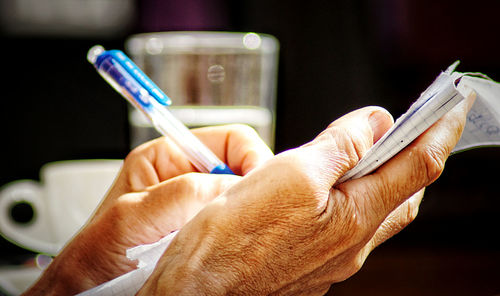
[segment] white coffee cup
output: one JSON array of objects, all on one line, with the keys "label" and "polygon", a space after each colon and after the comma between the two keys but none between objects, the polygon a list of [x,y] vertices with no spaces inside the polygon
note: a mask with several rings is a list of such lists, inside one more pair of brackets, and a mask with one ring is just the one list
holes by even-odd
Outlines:
[{"label": "white coffee cup", "polygon": [[[122,165],[123,160],[72,160],[48,163],[40,169],[40,183],[33,180],[18,180],[5,185],[0,192],[0,233],[9,240],[27,249],[37,252],[55,255],[64,245],[83,225],[93,212],[112,184]],[[21,223],[15,220],[12,214],[12,209],[19,204],[26,204],[32,207],[34,217],[27,223]]]}]

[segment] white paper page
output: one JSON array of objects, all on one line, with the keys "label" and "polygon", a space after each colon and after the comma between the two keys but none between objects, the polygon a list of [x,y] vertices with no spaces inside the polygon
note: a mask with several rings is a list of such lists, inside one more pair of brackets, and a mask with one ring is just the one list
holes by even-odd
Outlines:
[{"label": "white paper page", "polygon": [[123,275],[77,295],[80,296],[131,296],[135,295],[144,284],[153,271],[157,263],[178,231],[171,233],[153,244],[140,245],[127,250],[127,257],[131,260],[138,260],[139,262],[137,269]]},{"label": "white paper page", "polygon": [[467,116],[467,121],[461,139],[452,152],[458,152],[482,146],[500,146],[500,84],[493,81],[478,77],[464,76],[461,80],[458,89],[460,90],[465,86],[474,89],[476,93],[476,100],[473,106]]},{"label": "white paper page", "polygon": [[423,92],[417,101],[411,106],[407,112],[397,119],[393,127],[376,143],[372,147],[354,168],[347,172],[337,183],[338,184],[350,179],[362,177],[376,169],[403,149],[457,104],[464,99],[464,96],[458,92],[453,82],[461,76],[458,74],[450,74],[445,72],[440,74],[427,90]]},{"label": "white paper page", "polygon": [[[454,153],[473,148],[484,146],[500,146],[500,84],[484,77],[474,77],[483,75],[479,74],[452,72],[443,72],[409,109],[406,113],[396,120],[395,124],[367,153],[354,168],[347,172],[336,184],[342,183],[347,180],[361,177],[373,171],[399,152],[426,130],[467,96],[470,89],[476,91],[476,101],[468,114],[465,128],[461,138],[453,151]],[[460,79],[458,84],[455,88],[456,79]]]}]

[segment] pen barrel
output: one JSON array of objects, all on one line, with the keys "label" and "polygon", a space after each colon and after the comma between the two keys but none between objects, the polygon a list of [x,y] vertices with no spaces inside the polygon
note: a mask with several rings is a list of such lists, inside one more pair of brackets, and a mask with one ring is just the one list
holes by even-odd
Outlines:
[{"label": "pen barrel", "polygon": [[[161,105],[153,107],[151,113],[149,114],[155,128],[162,134],[170,138],[188,157],[190,161],[200,172],[209,173],[231,173],[223,162],[209,149],[182,123],[170,113],[166,107]],[[220,172],[220,168],[224,168],[222,172]]]},{"label": "pen barrel", "polygon": [[178,147],[185,153],[189,160],[200,172],[222,174],[233,174],[233,172],[210,150],[195,136],[190,132],[188,128],[170,113],[166,107],[170,103],[170,99],[122,52],[118,50],[105,51],[101,46],[94,46],[89,52],[87,58],[96,68],[102,77],[117,91],[128,100],[147,117],[161,134],[168,137],[175,142]]}]

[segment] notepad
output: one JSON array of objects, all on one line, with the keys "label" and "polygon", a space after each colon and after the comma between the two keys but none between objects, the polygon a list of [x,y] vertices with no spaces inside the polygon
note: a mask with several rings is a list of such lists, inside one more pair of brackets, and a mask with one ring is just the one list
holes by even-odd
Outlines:
[{"label": "notepad", "polygon": [[464,99],[470,90],[476,91],[476,100],[468,114],[466,124],[462,136],[453,151],[454,153],[477,147],[488,146],[500,146],[500,84],[480,73],[462,73],[453,71],[459,62],[456,62],[438,76],[434,81],[411,106],[407,112],[397,119],[392,128],[372,146],[354,168],[347,172],[336,184],[339,184],[348,180],[359,178],[374,171],[408,145],[444,115]]},{"label": "notepad", "polygon": [[[500,146],[500,84],[480,73],[462,73],[454,71],[459,62],[456,62],[445,71],[441,73],[411,106],[407,112],[397,119],[393,127],[367,151],[366,155],[360,160],[356,166],[345,174],[337,183],[345,182],[350,179],[359,178],[375,170],[403,149],[424,132],[445,114],[462,101],[471,89],[476,92],[476,100],[468,114],[466,124],[461,139],[455,148],[454,153],[482,146]],[[96,295],[104,296],[133,295],[139,290],[153,271],[161,256],[177,233],[175,232],[170,234],[153,244],[139,246],[127,250],[127,256],[132,260],[140,260],[137,269],[106,283],[80,294],[81,296]]]}]

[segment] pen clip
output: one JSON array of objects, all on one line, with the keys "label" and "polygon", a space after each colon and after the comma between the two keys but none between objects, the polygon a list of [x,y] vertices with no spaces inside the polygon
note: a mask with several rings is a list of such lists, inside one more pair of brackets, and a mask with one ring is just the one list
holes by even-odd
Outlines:
[{"label": "pen clip", "polygon": [[[139,104],[142,109],[148,109],[151,104],[149,97],[153,98],[162,105],[167,106],[171,104],[171,99],[152,81],[120,50],[105,50],[102,46],[98,45],[90,49],[87,58],[97,69],[113,67],[115,69],[119,72],[114,76],[112,71],[106,72],[110,77],[103,76],[106,80],[116,88],[120,89],[116,84],[125,83],[121,86],[140,93],[132,97],[128,96],[126,97],[135,104]],[[129,76],[122,82],[121,76]],[[132,85],[134,81],[139,85]],[[99,72],[102,76],[103,72],[99,71]]]},{"label": "pen clip", "polygon": [[167,136],[180,147],[193,165],[201,172],[221,174],[232,174],[232,171],[211,151],[195,136],[191,133],[187,127],[170,113],[166,107],[171,101],[127,56],[122,52],[118,50],[110,50],[106,51],[102,46],[95,46],[89,50],[87,57],[88,61],[94,65],[100,75],[116,90],[145,115],[160,134]]}]

